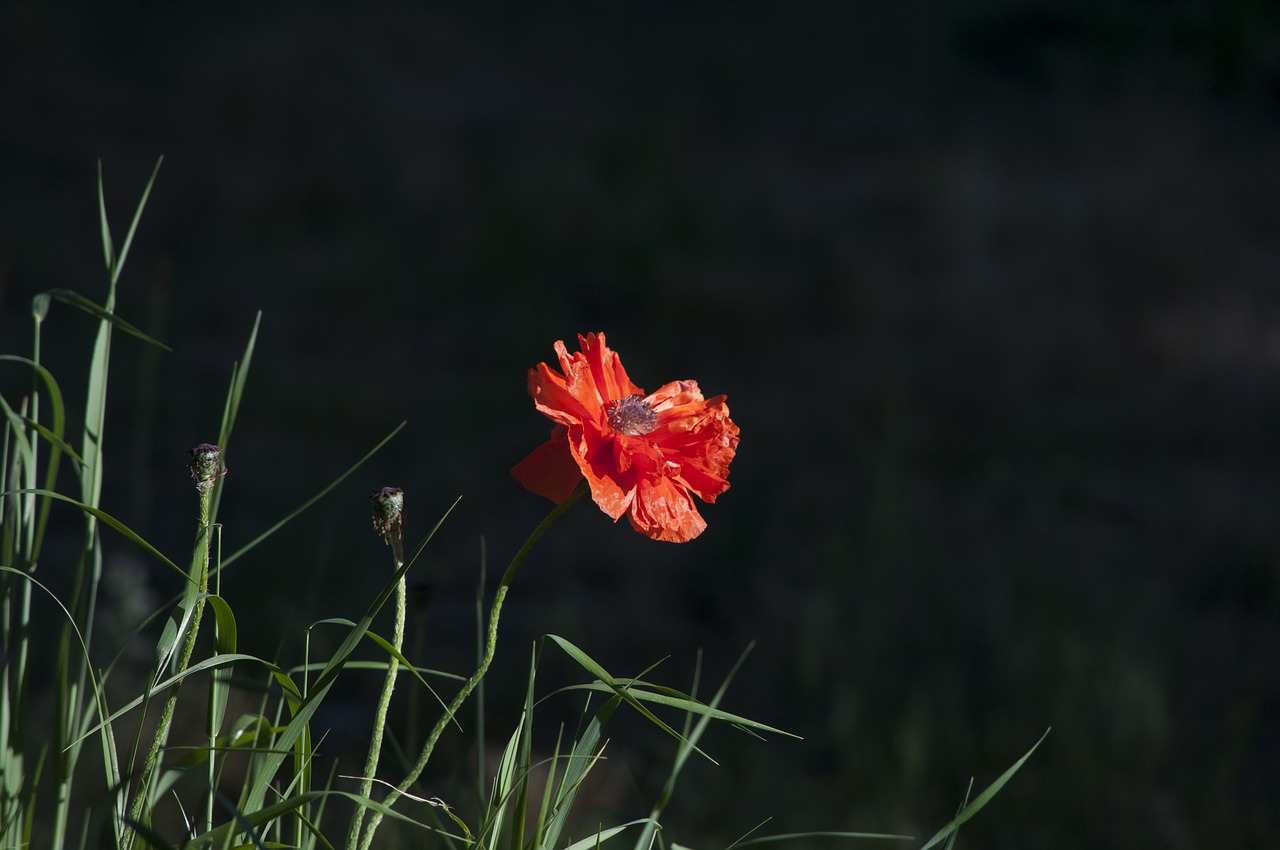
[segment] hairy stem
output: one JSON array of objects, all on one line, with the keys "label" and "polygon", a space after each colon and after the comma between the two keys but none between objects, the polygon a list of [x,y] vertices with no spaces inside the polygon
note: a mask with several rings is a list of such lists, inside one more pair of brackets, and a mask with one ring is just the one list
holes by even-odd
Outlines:
[{"label": "hairy stem", "polygon": [[[390,807],[413,786],[427,765],[437,742],[444,730],[487,672],[492,661],[496,645],[499,618],[508,590],[524,560],[537,542],[561,514],[589,489],[585,479],[565,501],[555,507],[534,530],[511,561],[498,587],[491,607],[484,649],[477,669],[467,680],[433,727],[419,756],[406,778],[383,800],[384,806]],[[370,850],[376,830],[382,821],[382,813],[376,811],[372,813],[358,850]]]},{"label": "hairy stem", "polygon": [[[133,823],[141,823],[150,785],[158,765],[160,752],[171,725],[177,701],[184,679],[179,677],[170,688],[155,734],[146,757],[123,830],[120,845],[125,850],[131,849],[135,840]],[[200,528],[197,588],[190,626],[183,640],[175,673],[180,676],[189,666],[201,622],[208,586],[210,551],[210,520],[212,487],[198,487]]]},{"label": "hairy stem", "polygon": [[[389,660],[386,677],[376,710],[373,735],[367,756],[360,792],[363,797],[370,797],[378,765],[387,715],[398,672],[399,659],[393,654]],[[396,590],[396,606],[393,645],[397,653],[402,650],[406,615],[406,578],[401,575]],[[352,819],[348,839],[348,847],[354,847],[358,841],[366,807],[358,805]],[[403,554],[399,545],[394,545],[394,569],[398,572],[403,565]]]}]

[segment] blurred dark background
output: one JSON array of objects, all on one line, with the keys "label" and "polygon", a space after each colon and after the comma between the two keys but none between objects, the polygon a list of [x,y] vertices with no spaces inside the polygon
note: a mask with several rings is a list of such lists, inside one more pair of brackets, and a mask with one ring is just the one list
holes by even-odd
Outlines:
[{"label": "blurred dark background", "polygon": [[[1264,846],[1278,834],[1280,811],[1280,391],[1280,12],[1266,2],[908,2],[893,4],[647,4],[537,8],[497,3],[272,6],[6,3],[0,10],[0,335],[5,353],[30,352],[30,296],[54,286],[105,296],[94,182],[99,158],[118,242],[158,155],[166,156],[120,285],[118,313],[174,347],[168,354],[116,337],[105,506],[176,558],[190,543],[196,501],[184,467],[190,446],[215,438],[230,373],[260,309],[264,316],[222,498],[226,549],[236,549],[330,481],[404,418],[408,429],[320,505],[227,572],[222,590],[240,615],[243,651],[298,661],[305,625],[326,616],[356,617],[386,579],[390,559],[368,529],[366,494],[385,483],[406,488],[412,541],[463,496],[412,578],[431,585],[421,662],[461,672],[470,659],[482,535],[491,581],[549,505],[523,491],[506,472],[548,432],[525,394],[525,371],[578,332],[603,329],[642,388],[686,377],[727,398],[743,435],[728,494],[704,511],[710,529],[688,546],[653,543],[578,506],[530,558],[508,603],[488,700],[496,746],[514,719],[534,638],[564,634],[620,676],[670,656],[652,678],[687,688],[701,647],[706,694],[751,640],[758,642],[724,706],[805,736],[761,743],[725,730],[707,742],[723,766],[691,765],[668,816],[668,840],[715,848],[772,814],[767,831],[851,829],[929,834],[953,815],[971,775],[982,788],[1052,726],[1048,740],[989,808],[962,831],[961,845],[1007,848]],[[615,821],[646,813],[673,750],[669,738],[623,723],[598,805]],[[108,600],[127,615],[177,591],[171,573],[109,537]],[[58,304],[45,327],[44,353],[78,411],[93,321]],[[330,713],[332,752],[359,752],[373,681],[355,678]],[[549,652],[540,692],[584,677]],[[451,767],[443,756],[428,784],[444,788]],[[4,394],[20,392],[23,376],[6,367]]]}]

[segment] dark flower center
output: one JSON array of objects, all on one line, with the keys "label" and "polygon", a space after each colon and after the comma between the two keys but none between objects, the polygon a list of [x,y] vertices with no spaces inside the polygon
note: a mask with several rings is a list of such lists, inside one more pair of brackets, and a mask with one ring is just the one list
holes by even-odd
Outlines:
[{"label": "dark flower center", "polygon": [[617,432],[632,436],[641,436],[654,431],[658,425],[658,416],[650,404],[637,394],[610,401],[605,408],[609,425]]}]

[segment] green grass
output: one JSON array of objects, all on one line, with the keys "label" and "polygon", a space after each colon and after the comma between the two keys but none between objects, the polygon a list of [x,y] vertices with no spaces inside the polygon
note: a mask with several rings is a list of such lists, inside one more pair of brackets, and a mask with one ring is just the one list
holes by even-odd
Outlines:
[{"label": "green grass", "polygon": [[[252,559],[258,545],[334,490],[404,428],[397,427],[314,496],[284,515],[242,548],[223,556],[218,515],[236,420],[245,391],[260,326],[256,320],[240,361],[233,365],[216,445],[194,449],[191,557],[170,557],[101,506],[112,427],[107,417],[112,352],[117,330],[132,345],[166,347],[115,314],[117,285],[161,163],[156,163],[118,253],[107,221],[101,175],[98,188],[107,292],[102,304],[68,290],[50,290],[34,298],[32,355],[0,354],[0,365],[29,372],[30,390],[18,399],[0,398],[4,418],[0,484],[0,848],[29,847],[335,847],[345,829],[347,847],[420,846],[574,850],[630,840],[635,850],[678,845],[662,831],[662,819],[690,759],[714,760],[703,740],[712,723],[785,739],[790,734],[721,707],[747,653],[703,703],[697,675],[688,693],[650,681],[651,669],[629,677],[615,676],[569,639],[549,633],[533,647],[522,706],[491,777],[482,759],[487,721],[483,685],[495,652],[499,619],[506,595],[530,549],[585,488],[550,513],[513,557],[486,610],[483,582],[477,596],[477,662],[471,671],[445,672],[426,668],[403,651],[405,579],[448,518],[449,510],[406,554],[397,521],[379,527],[393,554],[393,575],[363,610],[318,618],[304,635],[281,635],[282,646],[304,645],[302,660],[290,664],[244,651],[239,644],[235,601],[221,595],[221,570],[238,559]],[[112,685],[122,671],[123,646],[103,646],[99,632],[104,535],[112,535],[183,577],[183,592],[149,617],[134,635],[151,642],[150,664],[139,691],[121,699]],[[606,758],[606,729],[620,709],[640,717],[675,748],[665,782],[649,806],[608,826],[580,818],[580,793]],[[324,754],[319,710],[345,673],[381,671],[384,681],[363,767],[338,765]],[[96,334],[85,376],[81,434],[68,434],[68,399],[41,359],[41,330],[57,303],[96,319]],[[468,735],[462,708],[474,696],[473,761],[444,766],[458,797],[447,801],[425,791],[419,780],[450,726]],[[544,700],[582,699],[577,731],[558,730],[550,756],[534,756]],[[915,841],[899,834],[820,831],[757,836],[758,824],[731,846],[840,840]],[[53,510],[74,512],[80,524],[70,564],[41,561]],[[1030,756],[1030,750],[922,846],[953,843],[960,826],[987,804]],[[587,678],[538,697],[538,666],[547,651],[563,653]],[[415,708],[408,732],[390,727],[388,705],[399,695]],[[319,628],[342,636],[328,657],[313,657],[310,634]],[[197,741],[174,737],[174,718],[180,713],[203,720]],[[374,630],[375,622],[394,599],[395,623],[390,641]],[[42,576],[60,574],[73,577],[64,598]],[[384,734],[395,750],[383,760]]]}]

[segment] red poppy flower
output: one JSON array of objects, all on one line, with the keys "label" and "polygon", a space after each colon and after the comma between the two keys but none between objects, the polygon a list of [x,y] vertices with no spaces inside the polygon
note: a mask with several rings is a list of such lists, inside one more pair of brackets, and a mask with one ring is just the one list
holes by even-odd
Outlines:
[{"label": "red poppy flower", "polygon": [[529,490],[559,503],[566,500],[585,475],[595,503],[615,521],[626,513],[633,528],[659,541],[685,542],[699,535],[707,525],[690,498],[692,493],[709,503],[728,488],[727,475],[739,441],[739,428],[731,421],[724,395],[704,400],[696,381],[674,381],[648,395],[631,381],[616,353],[607,347],[603,332],[579,336],[580,351],[570,356],[562,340],[554,343],[560,366],[559,373],[543,362],[529,372],[528,389],[537,409],[556,423],[549,440],[512,469],[513,476]]}]

